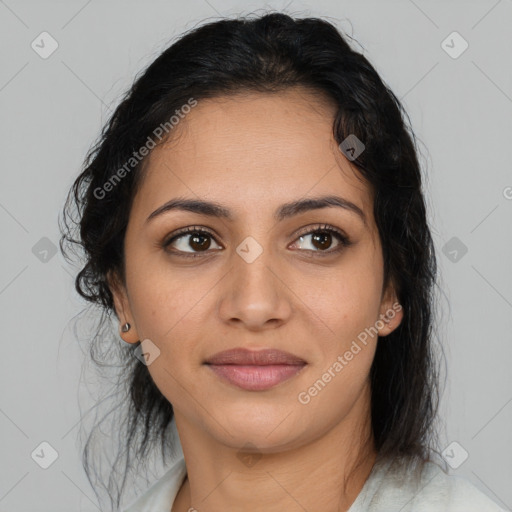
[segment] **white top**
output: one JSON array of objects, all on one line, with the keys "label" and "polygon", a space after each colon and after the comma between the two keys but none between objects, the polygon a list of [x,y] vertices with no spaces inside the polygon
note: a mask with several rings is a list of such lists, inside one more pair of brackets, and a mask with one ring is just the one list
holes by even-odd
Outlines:
[{"label": "white top", "polygon": [[[419,484],[414,484],[411,479],[405,479],[404,475],[392,470],[391,461],[375,464],[362,489],[348,512],[506,512],[469,481],[458,475],[448,475],[437,463],[427,462],[424,467]],[[175,499],[187,473],[184,459],[182,455],[163,476],[140,497],[132,503],[125,512],[170,512]]]}]

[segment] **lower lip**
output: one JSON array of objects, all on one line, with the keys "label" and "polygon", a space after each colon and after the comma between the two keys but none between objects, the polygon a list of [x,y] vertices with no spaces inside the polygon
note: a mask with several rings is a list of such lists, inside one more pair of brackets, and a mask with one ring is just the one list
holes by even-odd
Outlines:
[{"label": "lower lip", "polygon": [[208,366],[219,376],[242,389],[254,391],[259,391],[269,389],[282,382],[287,380],[295,375],[304,368],[305,364],[299,365],[217,365],[209,364]]}]

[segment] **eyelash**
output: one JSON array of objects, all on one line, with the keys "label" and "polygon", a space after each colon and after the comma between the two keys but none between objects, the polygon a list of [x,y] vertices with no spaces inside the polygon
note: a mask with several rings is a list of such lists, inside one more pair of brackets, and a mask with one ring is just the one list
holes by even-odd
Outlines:
[{"label": "eyelash", "polygon": [[[303,236],[320,233],[326,233],[333,234],[340,242],[337,249],[324,251],[319,250],[315,251],[307,250],[305,251],[316,253],[321,257],[338,253],[353,243],[348,237],[335,227],[327,224],[322,224],[308,231],[297,234],[297,239]],[[161,248],[165,249],[171,254],[186,258],[194,258],[201,257],[209,251],[202,251],[195,253],[187,253],[183,251],[175,250],[167,250],[167,247],[175,241],[187,234],[200,234],[212,237],[218,245],[213,234],[209,231],[199,227],[192,226],[178,231],[169,238],[165,239],[161,244]]]}]

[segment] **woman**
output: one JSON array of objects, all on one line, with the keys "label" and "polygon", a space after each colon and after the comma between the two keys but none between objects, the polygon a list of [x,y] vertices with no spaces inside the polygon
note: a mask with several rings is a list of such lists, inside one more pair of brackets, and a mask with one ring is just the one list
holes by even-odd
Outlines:
[{"label": "woman", "polygon": [[[127,396],[125,420],[117,424],[125,477],[135,458],[144,463],[148,448],[160,441],[164,462],[169,448],[174,456],[166,473],[127,509],[132,512],[245,510],[372,511],[502,510],[468,481],[447,474],[434,458],[439,454],[435,423],[439,399],[438,374],[432,342],[436,258],[426,216],[414,136],[402,119],[403,107],[362,54],[354,52],[334,26],[320,19],[296,19],[274,12],[261,17],[217,21],[194,29],[163,52],[140,76],[113,115],[71,191],[65,213],[68,218],[77,212],[78,238],[67,225],[62,241],[82,245],[87,259],[75,282],[79,294],[117,316],[120,337],[127,343],[120,351]],[[114,507],[119,505],[126,478],[119,489],[113,467],[107,488]],[[90,445],[84,452],[89,475]]]}]

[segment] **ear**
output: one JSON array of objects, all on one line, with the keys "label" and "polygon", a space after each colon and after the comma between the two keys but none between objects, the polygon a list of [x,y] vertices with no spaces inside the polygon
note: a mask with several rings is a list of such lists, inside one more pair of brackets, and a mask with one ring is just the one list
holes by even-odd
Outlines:
[{"label": "ear", "polygon": [[377,329],[379,337],[383,337],[388,335],[396,329],[400,324],[403,318],[403,307],[399,302],[396,295],[395,286],[393,282],[390,282],[390,284],[383,294],[380,309],[379,319],[378,319],[377,324],[382,327]]},{"label": "ear", "polygon": [[[119,334],[124,341],[128,343],[135,343],[139,341],[139,337],[131,310],[125,285],[122,282],[118,275],[113,272],[109,272],[107,278],[109,288],[113,296],[115,311],[120,323],[119,326]],[[127,332],[122,332],[122,327],[125,323],[129,323],[131,327]]]}]

